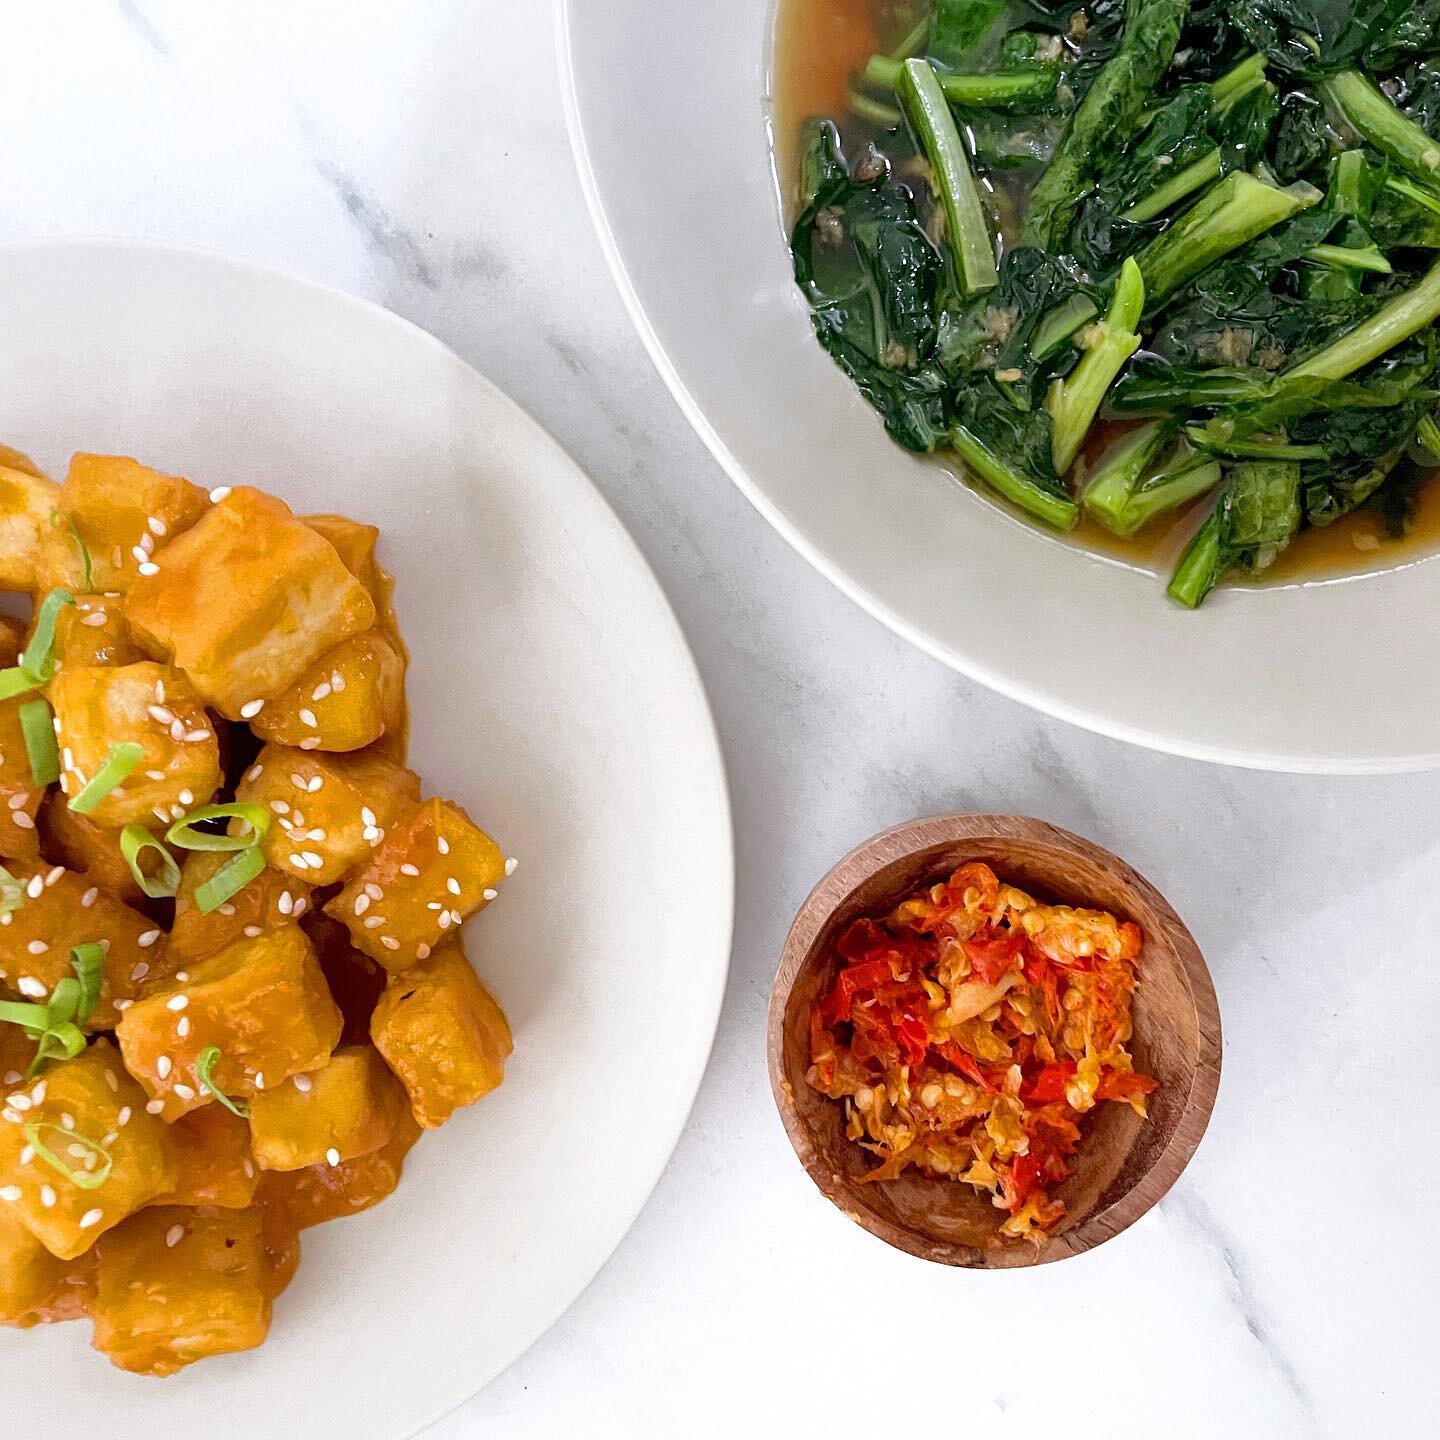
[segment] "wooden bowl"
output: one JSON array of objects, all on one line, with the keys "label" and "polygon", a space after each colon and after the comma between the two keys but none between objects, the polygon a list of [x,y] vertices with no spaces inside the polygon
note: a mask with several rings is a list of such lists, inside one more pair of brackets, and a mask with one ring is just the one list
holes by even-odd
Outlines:
[{"label": "wooden bowl", "polygon": [[[1220,1020],[1213,985],[1196,942],[1163,897],[1129,865],[1094,844],[1038,820],[1013,815],[959,814],[914,820],[868,840],[838,863],[805,900],[786,941],[771,997],[767,1040],[772,1088],[785,1128],[798,1156],[819,1189],[856,1223],[898,1248],[925,1259],[970,1268],[1007,1268],[1061,1260],[1093,1248],[1132,1224],[1163,1196],[1190,1160],[1206,1128],[1217,1092],[1221,1062]],[[1067,1215],[1041,1244],[998,1234],[1005,1214],[967,1184],[908,1172],[893,1181],[860,1184],[875,1160],[843,1134],[843,1107],[808,1086],[808,1009],[834,976],[831,939],[855,918],[884,912],[911,890],[946,877],[965,861],[986,861],[1000,877],[1046,900],[1099,907],[1139,923],[1145,935],[1133,1005],[1135,1064],[1159,1081],[1143,1121],[1127,1106],[1107,1103],[1090,1113],[1074,1175],[1055,1192],[1066,1203]]]}]

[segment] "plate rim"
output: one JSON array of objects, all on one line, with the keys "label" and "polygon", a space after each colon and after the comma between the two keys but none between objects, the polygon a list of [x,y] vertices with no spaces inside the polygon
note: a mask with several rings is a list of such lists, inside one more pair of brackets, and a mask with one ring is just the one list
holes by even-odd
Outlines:
[{"label": "plate rim", "polygon": [[528,410],[455,349],[418,324],[377,301],[318,279],[279,263],[203,245],[114,234],[0,238],[0,256],[23,252],[90,251],[166,254],[249,273],[262,282],[302,286],[332,304],[368,313],[372,321],[394,327],[464,367],[496,403],[508,410],[541,448],[548,447],[591,493],[635,564],[666,622],[691,681],[707,752],[705,773],[697,778],[711,793],[706,805],[718,823],[717,844],[725,859],[720,909],[726,918],[710,993],[706,995],[702,1034],[708,1035],[680,1089],[686,1098],[663,1139],[663,1157],[657,1171],[607,1247],[573,1293],[548,1314],[539,1329],[473,1389],[395,1435],[395,1440],[411,1440],[466,1405],[522,1358],[581,1299],[627,1237],[659,1186],[688,1125],[716,1045],[733,957],[736,896],[736,860],[734,814],[724,750],[709,693],[688,636],[649,559],[609,499],[570,450]]},{"label": "plate rim", "polygon": [[[586,207],[616,289],[649,358],[691,427],[745,498],[793,550],[853,603],[926,655],[983,686],[1034,711],[1107,738],[1176,757],[1242,769],[1294,774],[1378,775],[1418,773],[1440,768],[1440,748],[1408,754],[1376,757],[1350,754],[1296,755],[1179,738],[1070,702],[971,659],[906,618],[815,545],[769,498],[728,447],[682,379],[650,321],[612,229],[590,152],[580,103],[570,20],[572,0],[552,0],[552,19],[563,110],[572,153]],[[776,0],[767,0],[766,68],[768,73]]]}]

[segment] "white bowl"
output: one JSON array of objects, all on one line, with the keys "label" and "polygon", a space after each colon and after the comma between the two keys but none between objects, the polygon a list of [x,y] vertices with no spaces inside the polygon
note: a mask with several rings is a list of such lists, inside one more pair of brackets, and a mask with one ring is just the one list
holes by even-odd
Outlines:
[{"label": "white bowl", "polygon": [[1030,526],[889,441],[876,416],[814,341],[806,308],[792,281],[769,142],[769,75],[773,1],[556,0],[559,48],[575,152],[595,221],[623,295],[654,360],[691,422],[743,491],[795,548],[870,612],[927,651],[992,688],[1077,724],[1140,744],[1206,759],[1273,769],[1370,772],[1422,769],[1440,764],[1440,631],[1430,624],[1440,595],[1440,568],[1428,557],[1394,569],[1319,583],[1218,591],[1193,615],[1168,601],[1156,576]]},{"label": "white bowl", "polygon": [[303,511],[338,510],[377,524],[411,661],[412,762],[432,792],[461,801],[521,862],[494,905],[466,925],[467,952],[510,1014],[516,1045],[502,1088],[418,1143],[397,1193],[369,1212],[305,1231],[298,1277],[277,1303],[270,1339],[255,1352],[205,1361],[164,1382],[121,1373],[89,1349],[85,1322],[0,1337],[0,1436],[35,1436],[55,1427],[87,1440],[233,1432],[254,1440],[398,1440],[462,1401],[527,1347],[577,1296],[623,1235],[658,1178],[690,1108],[712,1041],[728,965],[733,876],[728,807],[718,745],[698,676],[673,615],[639,552],[576,465],[533,421],[440,343],[381,308],[247,262],[147,244],[0,245],[0,424],[6,440],[56,468],[78,447],[129,453],[208,486],[257,482]]}]

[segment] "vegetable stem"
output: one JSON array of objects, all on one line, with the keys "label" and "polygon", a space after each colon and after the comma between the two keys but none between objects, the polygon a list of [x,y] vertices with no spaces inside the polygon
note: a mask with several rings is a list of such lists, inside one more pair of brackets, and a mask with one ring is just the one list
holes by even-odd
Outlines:
[{"label": "vegetable stem", "polygon": [[1373,245],[1362,247],[1350,247],[1327,244],[1317,244],[1305,252],[1307,258],[1341,269],[1359,270],[1373,273],[1392,274],[1392,266],[1386,257]]},{"label": "vegetable stem", "polygon": [[1061,530],[1073,528],[1079,513],[1078,505],[1070,497],[1044,486],[1010,467],[963,425],[955,425],[951,431],[952,446],[972,471],[1005,498],[1046,524]]},{"label": "vegetable stem", "polygon": [[1218,502],[1184,552],[1168,587],[1170,596],[1189,608],[1197,608],[1214,587],[1220,577],[1222,545]]},{"label": "vegetable stem", "polygon": [[999,282],[994,245],[962,141],[933,67],[923,59],[904,61],[898,96],[928,158],[945,212],[947,240],[961,286],[967,295],[994,287]]},{"label": "vegetable stem", "polygon": [[1353,129],[1390,159],[1422,180],[1435,181],[1440,175],[1440,143],[1429,136],[1421,127],[1398,110],[1370,79],[1359,71],[1351,70],[1334,74],[1318,82],[1322,91]]},{"label": "vegetable stem", "polygon": [[[939,87],[948,103],[975,108],[1004,108],[1020,104],[1039,102],[1049,98],[1058,86],[1059,67],[1033,66],[1022,70],[969,73],[937,72]],[[866,81],[896,90],[902,82],[904,62],[876,54],[868,62],[864,73]]]},{"label": "vegetable stem", "polygon": [[1111,532],[1126,538],[1160,515],[1175,509],[1214,488],[1221,480],[1220,463],[1206,456],[1182,451],[1154,475],[1148,473],[1157,457],[1174,438],[1174,424],[1156,421],[1134,428],[1102,456],[1082,497],[1084,511]]},{"label": "vegetable stem", "polygon": [[1128,222],[1139,223],[1154,219],[1175,204],[1219,177],[1221,166],[1221,152],[1215,148],[1179,171],[1168,180],[1123,213],[1120,218]]}]

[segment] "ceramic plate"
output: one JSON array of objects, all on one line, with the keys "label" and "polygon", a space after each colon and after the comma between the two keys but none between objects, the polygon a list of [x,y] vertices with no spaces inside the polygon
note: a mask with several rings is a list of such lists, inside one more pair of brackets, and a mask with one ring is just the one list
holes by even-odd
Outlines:
[{"label": "ceramic plate", "polygon": [[556,0],[561,63],[575,153],[599,231],[624,297],[654,360],[696,429],[754,504],[803,555],[877,617],[942,660],[1005,694],[1092,729],[1164,750],[1266,768],[1349,771],[1415,770],[1440,764],[1440,629],[1429,622],[1440,599],[1440,568],[1430,556],[1397,569],[1325,583],[1218,592],[1194,615],[1167,601],[1157,576],[1026,525],[932,464],[913,458],[888,441],[875,414],[815,343],[805,306],[792,281],[771,154],[769,92],[773,0],[678,5],[674,0]]},{"label": "ceramic plate", "polygon": [[732,841],[721,759],[702,687],[678,625],[641,555],[578,468],[531,419],[438,342],[381,308],[251,264],[184,250],[104,242],[0,247],[0,433],[48,467],[62,469],[73,449],[125,452],[209,486],[257,482],[301,511],[338,510],[377,524],[411,653],[412,759],[432,790],[457,799],[520,860],[499,901],[467,926],[467,950],[510,1014],[517,1045],[502,1089],[419,1143],[398,1193],[373,1211],[305,1232],[302,1264],[261,1350],[202,1363],[165,1382],[124,1375],[88,1349],[88,1324],[56,1326],[0,1337],[4,1434],[37,1436],[55,1428],[86,1437],[205,1436],[220,1428],[256,1440],[332,1435],[377,1440],[407,1436],[472,1394],[534,1341],[578,1295],[620,1240],[659,1177],[691,1105],[713,1036],[728,963],[732,901]]}]

